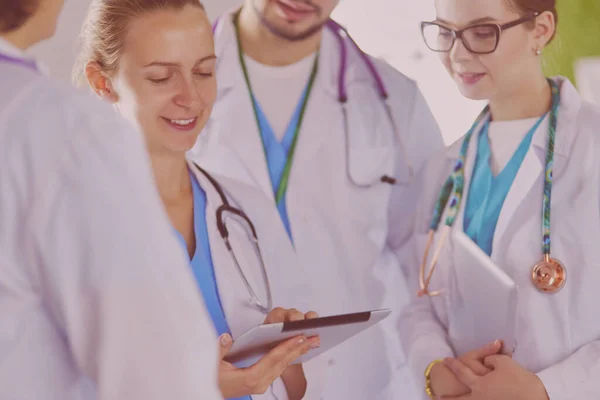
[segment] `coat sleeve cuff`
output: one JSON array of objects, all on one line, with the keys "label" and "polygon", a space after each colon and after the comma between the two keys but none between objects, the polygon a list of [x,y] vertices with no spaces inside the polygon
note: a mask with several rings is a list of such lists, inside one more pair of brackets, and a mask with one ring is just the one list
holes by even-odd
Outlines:
[{"label": "coat sleeve cuff", "polygon": [[409,363],[413,376],[414,381],[417,391],[422,393],[422,399],[428,399],[428,397],[425,393],[425,370],[430,363],[435,360],[455,356],[450,346],[445,343],[438,340],[434,340],[433,338],[423,337],[418,343],[414,343],[410,352]]}]

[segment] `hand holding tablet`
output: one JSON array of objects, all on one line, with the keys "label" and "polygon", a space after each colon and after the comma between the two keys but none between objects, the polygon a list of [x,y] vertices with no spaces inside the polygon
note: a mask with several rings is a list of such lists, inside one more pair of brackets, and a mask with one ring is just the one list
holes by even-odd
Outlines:
[{"label": "hand holding tablet", "polygon": [[320,346],[307,352],[294,360],[291,364],[297,364],[305,362],[333,348],[372,326],[389,316],[391,309],[380,310],[341,315],[323,317],[287,322],[268,323],[254,327],[236,339],[224,359],[240,368],[249,367],[255,364],[271,351],[292,338],[302,336],[307,338],[318,337]]}]

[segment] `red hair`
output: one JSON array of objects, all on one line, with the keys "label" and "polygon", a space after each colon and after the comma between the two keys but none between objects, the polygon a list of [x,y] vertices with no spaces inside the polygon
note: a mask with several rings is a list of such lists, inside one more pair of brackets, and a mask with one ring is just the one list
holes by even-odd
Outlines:
[{"label": "red hair", "polygon": [[[512,5],[520,12],[526,15],[531,14],[537,13],[541,13],[547,11],[551,12],[554,16],[555,24],[559,23],[558,22],[558,15],[556,6],[557,0],[509,0]],[[550,40],[550,41],[554,38],[555,32]]]}]

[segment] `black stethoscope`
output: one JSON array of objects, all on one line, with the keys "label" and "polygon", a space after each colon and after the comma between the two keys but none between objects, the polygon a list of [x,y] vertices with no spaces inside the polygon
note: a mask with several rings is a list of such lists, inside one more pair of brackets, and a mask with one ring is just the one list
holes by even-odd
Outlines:
[{"label": "black stethoscope", "polygon": [[[250,303],[264,313],[268,313],[272,309],[273,305],[271,290],[269,281],[265,265],[260,248],[256,230],[254,225],[246,214],[241,210],[232,206],[229,202],[222,188],[212,176],[202,168],[198,164],[194,163],[195,167],[207,178],[219,196],[222,204],[218,208],[216,212],[216,224],[220,235],[230,255],[231,256],[243,282],[250,295]],[[262,302],[252,287],[237,258],[234,251],[229,238],[229,230],[227,227],[227,220],[233,220],[242,221],[241,225],[244,229],[253,247],[255,254],[259,261],[263,280],[266,290],[266,300]]]}]

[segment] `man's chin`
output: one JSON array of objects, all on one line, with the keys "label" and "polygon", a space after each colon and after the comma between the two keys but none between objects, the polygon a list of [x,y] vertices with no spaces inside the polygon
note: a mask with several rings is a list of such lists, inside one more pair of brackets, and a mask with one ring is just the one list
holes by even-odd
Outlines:
[{"label": "man's chin", "polygon": [[318,22],[306,28],[299,27],[299,24],[294,23],[290,23],[286,21],[278,21],[278,23],[272,23],[265,19],[261,19],[263,24],[273,35],[292,42],[302,41],[320,33],[324,27],[325,22]]}]

